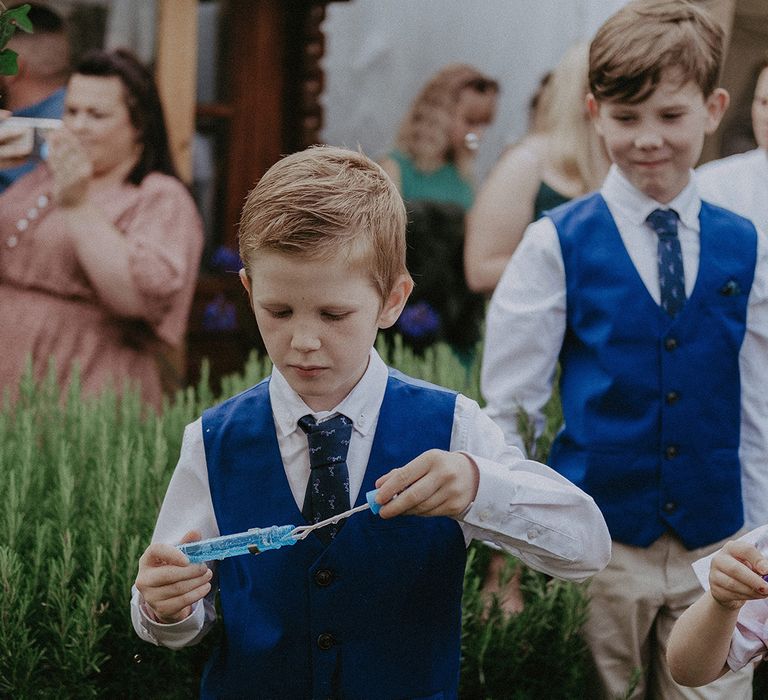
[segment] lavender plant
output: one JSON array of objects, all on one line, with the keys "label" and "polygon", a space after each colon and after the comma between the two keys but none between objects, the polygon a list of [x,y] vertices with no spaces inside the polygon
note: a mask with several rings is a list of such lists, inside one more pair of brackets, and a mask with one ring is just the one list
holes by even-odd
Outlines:
[{"label": "lavender plant", "polygon": [[[97,398],[82,397],[76,376],[62,397],[52,368],[43,380],[35,383],[29,366],[15,405],[0,405],[0,578],[0,697],[48,698],[85,697],[155,698],[173,700],[196,696],[200,668],[218,632],[198,646],[176,652],[146,644],[132,632],[127,602],[140,555],[148,541],[178,454],[184,426],[219,399],[210,389],[206,367],[198,386],[181,391],[156,414],[141,405],[137,392],[129,387],[119,395],[110,389]],[[517,698],[566,697],[561,690],[580,687],[585,671],[583,649],[577,635],[583,615],[584,591],[577,585],[551,581],[534,571],[521,570],[526,611],[512,619],[480,597],[483,557],[472,550],[465,580],[462,682],[462,697],[504,698],[514,686]],[[422,358],[396,341],[391,347],[379,346],[386,361],[411,375],[451,387],[479,399],[479,366],[466,369],[447,346],[429,347]],[[233,395],[269,374],[269,360],[253,355],[242,373],[223,379],[223,396]]]}]

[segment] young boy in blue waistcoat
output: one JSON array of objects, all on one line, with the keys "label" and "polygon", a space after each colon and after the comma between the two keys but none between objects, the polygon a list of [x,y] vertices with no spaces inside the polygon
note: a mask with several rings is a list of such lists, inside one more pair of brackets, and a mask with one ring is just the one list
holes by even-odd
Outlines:
[{"label": "young boy in blue waistcoat", "polygon": [[[506,446],[500,429],[468,398],[388,369],[373,348],[378,330],[394,324],[414,285],[405,267],[405,209],[396,188],[381,168],[362,154],[328,146],[289,155],[271,168],[247,198],[240,226],[241,277],[274,368],[270,378],[207,412],[186,429],[181,454],[162,507],[151,544],[141,558],[132,603],[132,619],[137,633],[147,641],[175,648],[197,642],[215,620],[215,593],[219,592],[224,638],[204,669],[202,697],[317,698],[456,698],[458,686],[462,586],[466,546],[472,538],[489,539],[535,568],[563,578],[582,579],[601,569],[609,558],[610,540],[604,521],[592,499],[548,467],[524,459],[519,450]],[[337,425],[339,418],[349,433],[344,487],[351,505],[362,504],[369,489],[379,488],[380,513],[360,512],[322,537],[314,535],[280,550],[236,557],[205,565],[193,564],[172,544],[275,525],[304,525],[322,489],[315,480],[315,450],[304,433],[307,424]]]},{"label": "young boy in blue waistcoat", "polygon": [[591,607],[586,632],[605,697],[623,697],[635,669],[643,669],[634,697],[749,697],[749,670],[722,679],[701,695],[674,684],[664,658],[666,639],[675,620],[701,593],[690,565],[742,528],[745,518],[755,524],[768,520],[768,470],[763,466],[768,449],[768,364],[765,359],[768,324],[766,241],[748,220],[700,200],[691,176],[706,134],[714,132],[728,103],[728,95],[717,87],[723,44],[722,30],[700,6],[683,0],[636,0],[627,4],[600,27],[590,46],[588,111],[613,163],[600,191],[553,210],[529,228],[497,287],[488,312],[482,386],[489,413],[502,427],[510,443],[520,445],[516,421],[521,407],[540,429],[559,360],[564,425],[551,448],[550,465],[592,495],[605,515],[613,541],[612,562],[590,583]]}]

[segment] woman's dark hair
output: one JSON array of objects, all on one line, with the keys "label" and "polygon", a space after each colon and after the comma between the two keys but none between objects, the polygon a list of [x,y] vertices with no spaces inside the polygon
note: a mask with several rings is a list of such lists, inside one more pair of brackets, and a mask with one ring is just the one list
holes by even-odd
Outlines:
[{"label": "woman's dark hair", "polygon": [[117,76],[123,85],[126,103],[132,125],[137,131],[142,150],[139,160],[126,179],[137,186],[147,174],[156,171],[172,176],[178,177],[170,151],[161,101],[152,73],[127,49],[117,49],[112,51],[98,50],[90,51],[83,56],[75,68],[75,73],[88,76],[105,77]]}]

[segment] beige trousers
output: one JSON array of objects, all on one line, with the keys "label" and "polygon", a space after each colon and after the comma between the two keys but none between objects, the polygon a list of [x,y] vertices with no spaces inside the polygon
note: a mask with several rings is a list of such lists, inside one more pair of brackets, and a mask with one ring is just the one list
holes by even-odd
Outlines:
[{"label": "beige trousers", "polygon": [[593,577],[589,586],[590,606],[585,635],[595,663],[600,688],[595,691],[595,696],[613,700],[624,698],[634,669],[642,669],[636,689],[629,697],[659,700],[749,700],[752,696],[753,667],[749,666],[736,673],[730,672],[713,683],[700,688],[684,688],[673,681],[666,663],[666,645],[674,622],[703,592],[691,568],[694,561],[718,549],[729,539],[733,539],[741,533],[735,533],[732,537],[707,547],[688,551],[674,535],[665,534],[648,548],[640,548],[613,542],[612,558],[605,570]]}]

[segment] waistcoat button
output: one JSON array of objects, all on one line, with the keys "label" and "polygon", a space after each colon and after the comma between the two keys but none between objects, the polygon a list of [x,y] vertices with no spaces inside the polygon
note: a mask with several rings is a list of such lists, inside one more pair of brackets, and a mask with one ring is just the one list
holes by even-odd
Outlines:
[{"label": "waistcoat button", "polygon": [[668,459],[672,459],[678,455],[678,447],[674,445],[668,445],[665,451],[665,455]]},{"label": "waistcoat button", "polygon": [[667,513],[672,513],[675,511],[677,507],[676,503],[669,501],[671,502],[666,502],[663,507],[663,510]]},{"label": "waistcoat button", "polygon": [[679,397],[679,393],[673,390],[668,392],[665,397],[665,400],[668,405],[672,405],[678,401]]},{"label": "waistcoat button", "polygon": [[335,642],[334,636],[328,633],[323,633],[318,636],[317,641],[317,646],[322,650],[327,650],[331,649]]},{"label": "waistcoat button", "polygon": [[665,339],[664,345],[667,351],[671,351],[677,348],[678,344],[677,340],[672,337]]},{"label": "waistcoat button", "polygon": [[314,578],[315,582],[318,586],[325,587],[331,583],[333,579],[333,572],[329,570],[325,569],[319,569],[315,574]]}]

